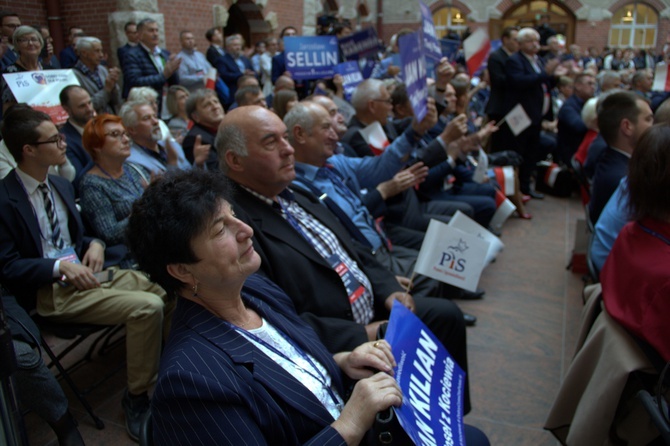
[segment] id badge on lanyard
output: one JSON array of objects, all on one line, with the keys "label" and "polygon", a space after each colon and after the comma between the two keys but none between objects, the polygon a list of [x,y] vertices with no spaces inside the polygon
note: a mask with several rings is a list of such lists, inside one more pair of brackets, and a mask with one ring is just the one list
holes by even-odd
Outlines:
[{"label": "id badge on lanyard", "polygon": [[[56,253],[55,257],[62,262],[65,261],[76,264],[82,264],[78,256],[73,247],[69,247],[61,250]],[[66,276],[62,275],[59,281],[61,285],[65,286],[67,285],[64,281],[66,280]]]},{"label": "id badge on lanyard", "polygon": [[357,280],[353,274],[337,254],[332,254],[327,260],[333,269],[338,273],[344,284],[349,298],[350,304],[352,304],[360,298],[365,291],[364,286]]}]

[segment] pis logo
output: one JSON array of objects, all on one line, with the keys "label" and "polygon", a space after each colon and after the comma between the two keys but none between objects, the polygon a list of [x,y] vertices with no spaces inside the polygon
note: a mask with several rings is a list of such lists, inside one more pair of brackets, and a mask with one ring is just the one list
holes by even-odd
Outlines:
[{"label": "pis logo", "polygon": [[466,243],[463,239],[459,239],[459,241],[456,245],[452,246],[448,246],[446,251],[442,253],[441,259],[439,263],[440,265],[448,268],[457,272],[462,272],[465,270],[466,262],[465,258],[458,257],[457,253],[463,253],[469,249]]},{"label": "pis logo", "polygon": [[37,73],[32,73],[32,77],[34,81],[38,84],[43,85],[47,85],[47,81],[46,77],[43,73],[35,72]]}]

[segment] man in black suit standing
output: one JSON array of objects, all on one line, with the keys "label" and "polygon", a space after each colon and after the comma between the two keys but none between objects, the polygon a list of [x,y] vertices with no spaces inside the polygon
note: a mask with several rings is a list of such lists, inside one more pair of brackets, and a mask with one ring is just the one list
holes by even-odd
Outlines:
[{"label": "man in black suit standing", "polygon": [[137,24],[133,21],[128,21],[124,26],[124,32],[127,39],[127,43],[117,49],[117,55],[119,66],[123,66],[125,57],[128,51],[132,48],[136,47],[139,42],[139,36],[137,30]]},{"label": "man in black suit standing", "polygon": [[531,125],[515,137],[515,150],[524,158],[519,170],[519,176],[521,192],[534,198],[543,198],[542,194],[537,193],[531,189],[531,177],[535,164],[541,159],[540,146],[540,140],[541,124],[543,119],[553,120],[551,109],[551,89],[555,86],[557,77],[567,74],[567,69],[560,65],[558,59],[552,59],[544,64],[537,55],[540,48],[540,36],[534,28],[522,28],[517,35],[519,45],[519,51],[509,57],[505,64],[505,72],[507,80],[508,90],[506,98],[507,109],[510,110],[520,103],[531,121]]},{"label": "man in black suit standing", "polygon": [[[505,28],[502,33],[501,38],[502,43],[501,47],[489,55],[487,67],[489,73],[490,83],[490,96],[486,106],[485,111],[489,121],[499,122],[506,114],[509,110],[506,102],[507,80],[505,72],[505,64],[511,55],[518,51],[518,44],[517,39],[518,27],[511,26]],[[491,149],[493,152],[511,149],[512,136],[508,126],[502,125],[500,130],[491,135]]]},{"label": "man in black suit standing", "polygon": [[653,125],[654,117],[648,100],[630,91],[620,91],[606,96],[599,105],[598,121],[600,132],[607,145],[596,165],[592,185],[592,192],[589,207],[589,213],[592,223],[596,223],[603,209],[618,186],[621,179],[627,174],[629,160],[642,134]]}]

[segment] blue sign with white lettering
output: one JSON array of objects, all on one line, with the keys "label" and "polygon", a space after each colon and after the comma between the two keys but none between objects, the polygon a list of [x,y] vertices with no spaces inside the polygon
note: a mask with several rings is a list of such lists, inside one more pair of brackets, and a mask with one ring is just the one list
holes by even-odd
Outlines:
[{"label": "blue sign with white lettering", "polygon": [[421,32],[424,51],[425,56],[434,60],[440,60],[442,56],[441,48],[437,38],[432,15],[429,8],[423,1],[419,0],[422,18],[422,27]]},{"label": "blue sign with white lettering", "polygon": [[403,402],[401,407],[395,409],[400,424],[416,445],[436,445],[465,446],[463,419],[463,395],[465,387],[465,374],[440,342],[421,321],[419,318],[398,301],[394,301],[385,337],[391,346],[397,365],[394,371],[396,380],[403,394]]},{"label": "blue sign with white lettering", "polygon": [[358,62],[354,61],[349,61],[337,65],[335,68],[335,73],[340,74],[343,78],[343,85],[345,98],[348,102],[355,89],[364,79],[363,75],[359,69]]},{"label": "blue sign with white lettering", "polygon": [[367,28],[363,30],[339,39],[339,45],[345,60],[357,60],[362,57],[375,56],[382,49],[376,32],[374,28]]},{"label": "blue sign with white lettering", "polygon": [[419,122],[427,115],[427,105],[428,91],[426,77],[426,65],[423,51],[422,50],[421,37],[419,32],[405,35],[399,39],[400,54],[404,83],[406,84],[407,92],[416,118]]},{"label": "blue sign with white lettering", "polygon": [[288,37],[284,39],[286,69],[291,73],[294,80],[331,78],[334,74],[334,68],[338,63],[338,48],[336,36],[313,36],[311,37]]}]

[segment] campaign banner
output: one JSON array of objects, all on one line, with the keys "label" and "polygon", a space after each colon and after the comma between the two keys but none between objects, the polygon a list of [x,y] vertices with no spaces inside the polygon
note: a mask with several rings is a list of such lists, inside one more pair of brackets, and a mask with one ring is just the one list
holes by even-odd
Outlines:
[{"label": "campaign banner", "polygon": [[35,109],[48,113],[55,125],[59,125],[65,123],[69,115],[63,110],[60,104],[59,95],[62,89],[70,85],[80,85],[72,69],[66,69],[64,70],[56,70],[34,71],[3,74],[4,79],[18,103],[26,103]]},{"label": "campaign banner", "polygon": [[284,39],[286,69],[291,73],[294,80],[300,80],[330,78],[334,75],[334,67],[339,63],[338,56],[338,51],[337,38],[333,36],[311,36],[309,37],[288,37]]},{"label": "campaign banner", "polygon": [[490,40],[490,52],[496,51],[497,50],[502,46],[502,42],[501,39]]},{"label": "campaign banner", "polygon": [[360,70],[364,79],[370,78],[374,70],[377,63],[375,59],[368,58],[363,60],[359,60],[359,64]]},{"label": "campaign banner", "polygon": [[371,56],[376,56],[378,52],[382,49],[376,32],[374,28],[367,28],[345,37],[339,39],[339,46],[345,60],[357,60],[364,57]]},{"label": "campaign banner", "polygon": [[400,55],[404,82],[406,85],[407,93],[414,112],[414,115],[419,122],[427,115],[427,105],[428,91],[426,77],[426,64],[422,49],[421,38],[419,32],[417,32],[401,36],[399,40]]},{"label": "campaign banner", "polygon": [[[469,233],[436,220],[431,219],[413,271],[469,291],[476,291],[479,280],[487,258],[490,243],[473,233]],[[456,216],[455,214],[449,222],[453,221]]]},{"label": "campaign banner", "polygon": [[[486,265],[490,264],[504,248],[504,245],[498,237],[460,211],[457,211],[451,218],[447,226],[458,229],[472,235],[474,235],[480,239],[488,242],[488,249],[486,253]],[[505,199],[504,194],[502,199]]]},{"label": "campaign banner", "polygon": [[356,61],[349,61],[337,65],[334,70],[336,74],[340,74],[343,79],[343,85],[345,98],[348,102],[356,88],[364,79],[362,74]]},{"label": "campaign banner", "polygon": [[391,348],[397,364],[394,370],[394,376],[403,394],[403,402],[401,406],[394,409],[400,424],[417,446],[434,446],[441,445],[460,446],[465,445],[463,418],[463,398],[465,386],[465,374],[441,343],[417,316],[396,300],[393,305],[385,337]]},{"label": "campaign banner", "polygon": [[457,40],[444,39],[440,39],[440,44],[442,56],[447,58],[451,62],[455,61],[456,57],[457,57],[461,42]]},{"label": "campaign banner", "polygon": [[441,59],[442,55],[441,47],[436,35],[435,27],[430,9],[422,0],[419,0],[422,19],[422,25],[421,32],[423,45],[424,55],[429,58],[438,61]]}]

